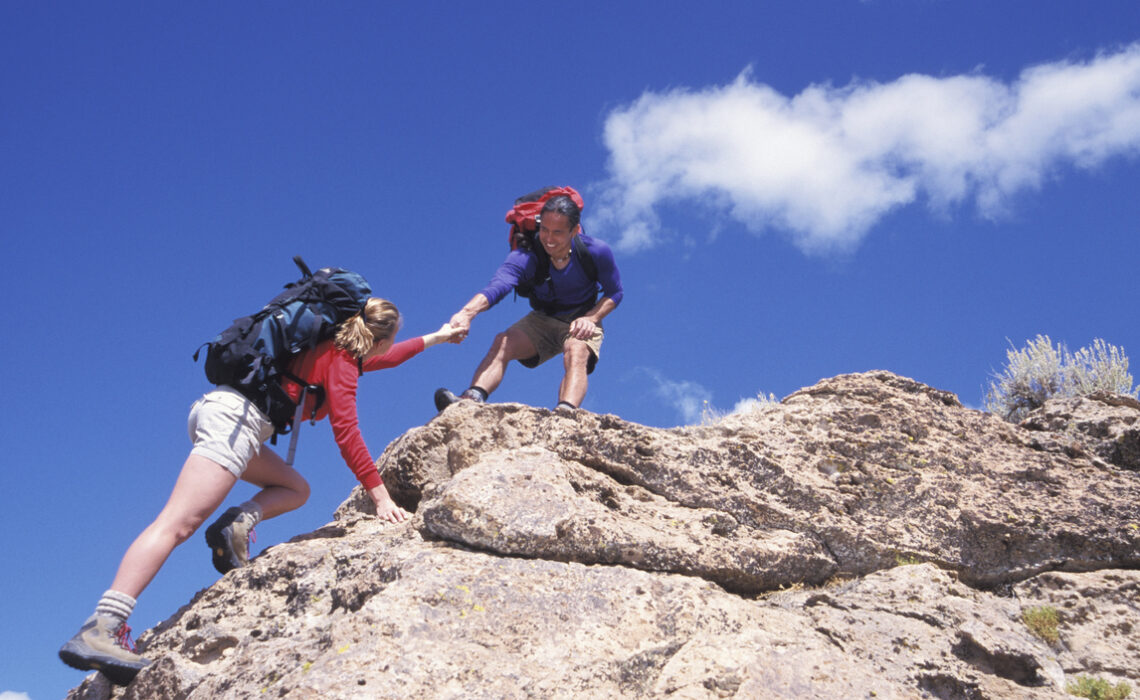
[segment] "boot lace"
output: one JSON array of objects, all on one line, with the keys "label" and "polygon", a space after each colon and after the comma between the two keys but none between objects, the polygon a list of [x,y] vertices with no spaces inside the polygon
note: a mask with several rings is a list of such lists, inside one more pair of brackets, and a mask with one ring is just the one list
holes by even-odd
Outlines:
[{"label": "boot lace", "polygon": [[123,648],[133,653],[136,653],[136,648],[131,638],[131,629],[126,623],[122,623],[118,628],[115,634],[117,643]]}]

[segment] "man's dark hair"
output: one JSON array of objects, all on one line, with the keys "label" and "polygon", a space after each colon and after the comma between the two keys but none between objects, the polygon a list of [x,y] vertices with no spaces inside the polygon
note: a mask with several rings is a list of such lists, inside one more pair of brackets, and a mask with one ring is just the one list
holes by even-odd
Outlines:
[{"label": "man's dark hair", "polygon": [[579,224],[581,211],[577,205],[569,196],[563,195],[559,195],[546,201],[540,213],[540,216],[550,212],[559,213],[567,217],[571,231]]}]

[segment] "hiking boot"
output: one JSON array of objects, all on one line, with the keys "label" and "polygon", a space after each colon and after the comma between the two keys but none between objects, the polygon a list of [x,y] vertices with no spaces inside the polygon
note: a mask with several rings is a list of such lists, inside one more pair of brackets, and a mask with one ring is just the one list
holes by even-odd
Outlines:
[{"label": "hiking boot", "polygon": [[77,634],[60,648],[59,658],[70,667],[80,670],[98,670],[116,685],[128,685],[140,670],[150,664],[149,660],[137,654],[130,639],[130,629],[125,622],[106,615],[92,615],[85,622]]},{"label": "hiking boot", "polygon": [[480,403],[485,403],[485,396],[475,389],[471,388],[467,389],[461,394],[457,396],[452,392],[445,388],[438,388],[434,395],[434,400],[437,411],[441,412],[448,406],[463,400],[470,400]]},{"label": "hiking boot", "polygon": [[255,540],[253,518],[236,506],[228,509],[213,523],[206,529],[205,538],[212,552],[212,563],[218,572],[224,574],[233,569],[242,567],[248,564],[249,554],[249,541]]},{"label": "hiking boot", "polygon": [[438,412],[441,412],[450,405],[459,401],[461,399],[446,388],[438,388],[434,394],[434,403]]}]

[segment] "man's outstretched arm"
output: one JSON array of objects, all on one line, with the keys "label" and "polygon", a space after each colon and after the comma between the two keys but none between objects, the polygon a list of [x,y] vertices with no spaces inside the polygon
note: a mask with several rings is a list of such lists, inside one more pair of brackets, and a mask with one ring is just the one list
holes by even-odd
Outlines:
[{"label": "man's outstretched arm", "polygon": [[451,327],[461,329],[461,332],[458,337],[460,341],[465,338],[469,331],[472,319],[478,314],[490,308],[491,304],[481,291],[478,293],[457,312],[451,317],[450,324]]}]

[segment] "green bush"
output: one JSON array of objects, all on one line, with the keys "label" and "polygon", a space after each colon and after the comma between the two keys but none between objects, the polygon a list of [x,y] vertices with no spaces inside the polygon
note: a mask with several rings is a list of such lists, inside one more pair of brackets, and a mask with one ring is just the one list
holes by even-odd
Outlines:
[{"label": "green bush", "polygon": [[1022,613],[1022,620],[1034,635],[1051,644],[1056,643],[1059,639],[1058,627],[1059,623],[1059,616],[1057,610],[1050,606],[1026,608]]},{"label": "green bush", "polygon": [[1123,681],[1113,686],[1107,680],[1082,675],[1074,682],[1069,682],[1066,687],[1066,693],[1094,700],[1122,700],[1130,695],[1131,689],[1129,685]]},{"label": "green bush", "polygon": [[1094,340],[1092,346],[1082,348],[1075,353],[1070,353],[1062,342],[1054,346],[1049,336],[1039,335],[1020,350],[1013,347],[1007,351],[1007,365],[1003,373],[995,374],[985,401],[987,410],[1011,422],[1018,422],[1050,398],[1083,396],[1099,391],[1136,396],[1138,392],[1133,389],[1133,377],[1128,371],[1128,359],[1123,350],[1100,339]]}]

